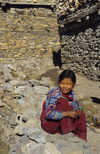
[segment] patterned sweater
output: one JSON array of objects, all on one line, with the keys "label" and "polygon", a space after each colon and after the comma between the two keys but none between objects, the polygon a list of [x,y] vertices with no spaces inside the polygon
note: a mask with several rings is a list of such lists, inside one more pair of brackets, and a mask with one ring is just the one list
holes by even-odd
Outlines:
[{"label": "patterned sweater", "polygon": [[76,101],[76,97],[74,92],[73,91],[69,91],[71,92],[67,94],[66,97],[65,96],[65,94],[62,94],[62,93],[59,87],[57,87],[53,88],[53,89],[49,91],[48,96],[47,94],[46,105],[44,106],[45,108],[46,118],[49,119],[55,119],[55,120],[63,118],[63,114],[62,111],[58,111],[54,110],[56,109],[56,102],[59,98],[63,98],[67,98],[68,100],[69,105],[72,105],[72,109],[74,110],[81,109],[79,106],[78,102]]}]

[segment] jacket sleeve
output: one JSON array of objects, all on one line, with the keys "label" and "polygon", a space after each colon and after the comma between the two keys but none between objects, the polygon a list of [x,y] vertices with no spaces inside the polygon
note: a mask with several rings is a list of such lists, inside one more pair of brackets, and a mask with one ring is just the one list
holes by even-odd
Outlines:
[{"label": "jacket sleeve", "polygon": [[52,98],[53,102],[55,102],[55,103],[52,103],[50,100],[48,105],[48,102],[46,103],[45,108],[46,118],[49,119],[55,119],[55,120],[63,118],[63,114],[62,111],[56,111],[56,103],[57,100],[54,98]]},{"label": "jacket sleeve", "polygon": [[74,92],[72,93],[73,97],[73,105],[72,106],[73,110],[77,110],[77,109],[81,110],[81,108],[80,108],[78,103],[76,99],[75,93]]}]

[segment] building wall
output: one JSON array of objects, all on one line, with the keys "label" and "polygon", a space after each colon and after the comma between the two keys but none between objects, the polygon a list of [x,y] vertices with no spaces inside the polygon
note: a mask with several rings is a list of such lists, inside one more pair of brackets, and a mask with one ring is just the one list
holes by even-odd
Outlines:
[{"label": "building wall", "polygon": [[[36,4],[28,5],[23,5],[17,4],[18,5],[9,4],[5,5],[7,6],[0,7],[0,41],[0,59],[4,58],[25,59],[35,57],[48,57],[53,59],[54,65],[58,65],[64,69],[70,69],[74,70],[77,74],[83,75],[93,80],[100,80],[100,15],[96,11],[90,15],[86,17],[85,15],[86,11],[85,9],[89,12],[88,6],[84,5],[88,8],[83,8],[78,10],[78,12],[70,12],[70,16],[65,15],[65,18],[61,16],[57,16],[59,13],[59,9],[58,0],[56,2],[54,0],[48,1],[41,0],[41,5],[34,5]],[[83,16],[82,20],[78,19],[77,21],[72,21],[78,17],[83,11]],[[89,6],[94,8],[94,4]],[[67,23],[63,25],[64,20]],[[56,3],[54,7],[54,2]],[[57,19],[57,17],[60,18],[61,19]]]},{"label": "building wall", "polygon": [[85,76],[90,79],[92,80],[96,80],[100,81],[100,16],[97,11],[96,13],[91,14],[88,19],[84,18],[81,20],[75,21],[71,23],[69,23],[63,26],[64,27],[59,29],[59,30],[61,38],[61,54],[62,68],[65,69],[71,69],[77,73],[78,74]]},{"label": "building wall", "polygon": [[[50,6],[36,5],[6,5],[6,7],[0,7],[0,54],[0,58],[21,58],[25,59],[26,58],[30,58],[35,56],[46,57],[52,57],[52,52],[58,51],[60,47],[57,19],[56,14],[55,8]],[[44,0],[43,3],[45,4]]]}]

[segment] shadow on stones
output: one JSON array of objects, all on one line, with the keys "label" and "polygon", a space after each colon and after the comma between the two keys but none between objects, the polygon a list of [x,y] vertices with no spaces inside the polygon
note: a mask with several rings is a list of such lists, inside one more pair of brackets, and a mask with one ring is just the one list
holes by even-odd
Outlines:
[{"label": "shadow on stones", "polygon": [[[2,9],[6,14],[8,9],[9,11],[11,7],[12,8],[17,8],[21,9],[26,8],[39,8],[41,6],[36,5],[32,4],[34,5],[31,4],[31,5],[27,3],[27,6],[26,4],[20,5],[20,1],[19,4],[11,4],[10,5],[9,0],[7,4],[6,2],[4,6],[1,6],[2,3],[0,3],[0,7],[2,7]],[[51,9],[53,13],[54,10],[55,9],[50,6],[43,5],[43,8]],[[17,13],[18,13],[18,12],[17,11]],[[22,15],[22,12],[21,13]],[[33,13],[33,15],[34,15],[34,14]]]},{"label": "shadow on stones", "polygon": [[60,50],[56,53],[57,52],[53,52],[53,62],[55,66],[59,66],[60,69],[62,65],[61,58],[61,50]]},{"label": "shadow on stones", "polygon": [[45,72],[45,73],[40,76],[41,77],[49,77],[51,81],[53,81],[55,86],[58,86],[58,82],[59,72],[60,71],[56,68],[49,70]]},{"label": "shadow on stones", "polygon": [[100,99],[96,97],[91,97],[91,98],[94,103],[96,103],[100,104]]}]

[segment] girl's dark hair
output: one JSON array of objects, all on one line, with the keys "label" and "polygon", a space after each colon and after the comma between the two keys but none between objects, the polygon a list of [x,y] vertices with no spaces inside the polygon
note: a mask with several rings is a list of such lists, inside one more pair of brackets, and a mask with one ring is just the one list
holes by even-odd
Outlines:
[{"label": "girl's dark hair", "polygon": [[76,81],[76,77],[75,73],[71,70],[64,70],[59,76],[59,84],[63,79],[67,78],[71,78],[72,81],[75,85]]}]

